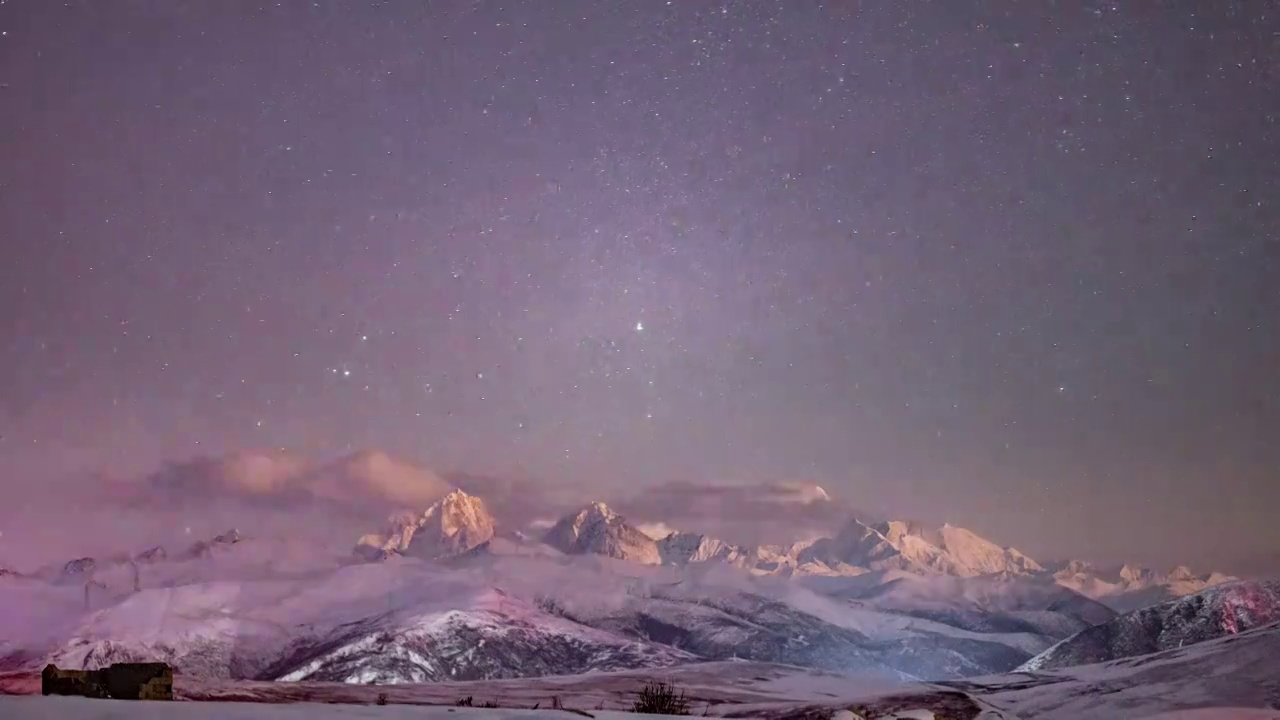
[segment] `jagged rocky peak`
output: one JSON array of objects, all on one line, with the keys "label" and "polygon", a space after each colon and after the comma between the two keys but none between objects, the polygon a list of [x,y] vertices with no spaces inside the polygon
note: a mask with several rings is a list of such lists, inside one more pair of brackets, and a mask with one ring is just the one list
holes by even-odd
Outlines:
[{"label": "jagged rocky peak", "polygon": [[1125,582],[1132,583],[1149,582],[1155,579],[1155,573],[1150,569],[1143,567],[1128,564],[1124,564],[1120,569],[1118,573],[1120,579]]},{"label": "jagged rocky peak", "polygon": [[1055,576],[1062,577],[1066,577],[1085,574],[1096,574],[1097,570],[1092,564],[1085,561],[1077,560],[1070,560],[1060,565],[1062,566],[1055,571]]},{"label": "jagged rocky peak", "polygon": [[628,522],[602,502],[593,502],[560,519],[544,536],[544,543],[568,554],[595,554],[647,564],[660,564],[662,560],[656,541]]},{"label": "jagged rocky peak", "polygon": [[727,543],[717,538],[697,533],[674,532],[657,541],[657,545],[662,564],[683,565],[695,562],[724,561],[736,564],[744,564],[752,554],[750,549]]},{"label": "jagged rocky peak", "polygon": [[453,490],[420,514],[403,512],[392,515],[383,533],[363,536],[357,543],[356,554],[369,559],[381,559],[393,554],[401,554],[431,559],[459,554],[473,549],[491,540],[495,534],[495,522],[482,499],[459,490]]},{"label": "jagged rocky peak", "polygon": [[490,540],[494,536],[495,524],[482,499],[456,489],[430,507],[422,516],[406,550],[407,554],[427,557],[464,552]]}]

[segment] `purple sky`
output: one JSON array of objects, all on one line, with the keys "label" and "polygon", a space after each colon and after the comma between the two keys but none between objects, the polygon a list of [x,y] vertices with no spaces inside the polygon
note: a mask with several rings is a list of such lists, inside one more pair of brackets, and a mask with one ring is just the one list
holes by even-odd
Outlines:
[{"label": "purple sky", "polygon": [[372,445],[440,469],[533,473],[605,492],[669,481],[813,479],[855,504],[967,527],[1036,555],[1241,564],[1280,546],[1280,325],[1280,15],[1241,3],[783,2],[260,2],[8,0],[0,4],[0,488],[57,503],[44,481],[149,472],[165,460],[250,447],[287,447],[327,456]]}]

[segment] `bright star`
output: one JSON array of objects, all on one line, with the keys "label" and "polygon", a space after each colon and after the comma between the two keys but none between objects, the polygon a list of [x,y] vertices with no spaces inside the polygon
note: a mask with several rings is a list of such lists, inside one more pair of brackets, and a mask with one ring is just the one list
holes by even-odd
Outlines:
[{"label": "bright star", "polygon": [[637,322],[635,328],[636,332],[641,332],[644,330],[644,326],[642,322]]}]

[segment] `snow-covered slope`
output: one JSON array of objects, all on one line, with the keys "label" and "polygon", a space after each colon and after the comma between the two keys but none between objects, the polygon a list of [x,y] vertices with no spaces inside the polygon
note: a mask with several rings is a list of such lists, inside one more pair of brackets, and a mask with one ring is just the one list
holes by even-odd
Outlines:
[{"label": "snow-covered slope", "polygon": [[396,683],[532,677],[645,667],[662,667],[695,660],[695,656],[660,644],[632,640],[565,620],[494,589],[475,596],[467,608],[428,612],[403,611],[340,627],[328,635],[299,643],[262,674],[285,681],[317,680],[338,682],[392,684]]},{"label": "snow-covered slope", "polygon": [[[304,703],[264,703],[185,702],[181,703],[131,703],[127,716],[131,720],[527,720],[577,720],[581,715],[568,710],[556,709],[550,706],[498,709],[475,707],[455,707],[450,703],[428,706],[399,704],[380,707],[371,705]],[[119,710],[119,703],[94,699],[69,697],[38,698],[32,697],[0,697],[0,716],[10,720],[111,720],[125,716],[114,713]],[[593,711],[587,715],[596,720],[650,720],[673,716],[639,714],[622,711]],[[587,712],[577,707],[579,713]]]},{"label": "snow-covered slope", "polygon": [[1044,670],[1113,660],[1166,650],[1238,633],[1280,620],[1280,581],[1240,581],[1213,587],[1195,594],[1128,613],[1103,624],[1088,628],[1046,650],[1023,665],[1022,670]]},{"label": "snow-covered slope", "polygon": [[[744,662],[701,663],[651,670],[479,682],[443,682],[385,687],[321,683],[252,683],[204,680],[183,676],[175,677],[175,692],[185,700],[250,700],[261,704],[143,703],[135,713],[182,712],[172,717],[294,717],[328,717],[431,717],[437,710],[422,704],[446,705],[440,717],[486,717],[482,711],[451,707],[456,699],[468,697],[512,710],[491,710],[495,717],[539,717],[535,711],[514,708],[550,707],[553,696],[565,706],[602,719],[629,705],[638,689],[653,678],[671,682],[688,692],[694,715],[792,720],[845,717],[852,711],[871,718],[928,717],[918,712],[925,708],[936,717],[1020,720],[1125,720],[1129,719],[1260,720],[1276,718],[1280,684],[1275,668],[1280,655],[1280,625],[1272,625],[1225,638],[1135,658],[1048,672],[1016,673],[933,683],[896,683],[812,670]],[[96,708],[105,714],[119,705],[111,702],[57,698],[0,698],[0,717],[79,718],[69,708]],[[388,707],[372,706],[379,694],[388,698]],[[41,714],[22,714],[38,707]]]},{"label": "snow-covered slope", "polygon": [[[258,705],[143,703],[134,714],[181,710],[181,717],[275,717],[276,711],[294,710],[298,717],[349,717],[431,717],[437,704],[442,717],[485,717],[483,711],[451,707],[457,699],[468,697],[512,709],[488,711],[503,717],[538,717],[535,711],[515,708],[550,707],[553,696],[567,708],[584,711],[597,718],[610,717],[610,710],[628,707],[638,690],[652,678],[668,681],[687,691],[694,715],[792,720],[845,717],[852,711],[873,718],[928,717],[917,712],[925,708],[936,717],[1038,720],[1125,720],[1132,718],[1151,720],[1268,720],[1279,716],[1280,676],[1273,671],[1280,656],[1280,625],[1272,625],[1225,638],[1129,659],[1046,672],[1016,673],[933,683],[897,683],[799,668],[744,662],[698,663],[645,671],[607,672],[527,679],[384,686],[303,682],[289,683],[235,682],[177,676],[174,691],[184,700],[254,700]],[[83,706],[107,713],[119,703],[57,698],[0,698],[0,717],[76,718],[69,708]],[[388,707],[372,706],[380,695],[388,699]],[[44,714],[22,714],[36,707]]]},{"label": "snow-covered slope", "polygon": [[[1273,717],[1280,714],[1280,675],[1274,671],[1280,664],[1280,625],[1271,625],[1213,640],[1099,664],[940,683],[969,693],[1020,718],[1046,720],[1150,718],[1167,713],[1214,708],[1270,709]],[[1252,717],[1257,716],[1225,714],[1221,718]]]},{"label": "snow-covered slope", "polygon": [[586,505],[574,513],[563,518],[547,531],[543,542],[567,554],[593,554],[645,564],[661,564],[661,556],[656,542],[648,535],[628,523],[624,517],[616,513],[603,503],[597,502]]},{"label": "snow-covered slope", "polygon": [[[449,677],[505,677],[517,671],[571,673],[590,667],[660,666],[694,659],[744,659],[859,671],[894,677],[955,677],[1011,669],[1051,643],[1052,637],[1023,633],[976,632],[919,619],[901,618],[874,608],[852,608],[801,590],[785,578],[757,577],[717,565],[667,567],[628,562],[599,555],[477,552],[504,538],[498,538],[440,564],[392,554],[385,562],[291,568],[264,564],[251,549],[272,550],[271,545],[248,539],[201,558],[161,561],[147,568],[137,592],[129,575],[107,577],[103,587],[94,589],[87,611],[80,606],[82,586],[23,580],[57,598],[62,612],[56,624],[33,613],[42,604],[29,589],[29,618],[54,629],[39,637],[13,637],[0,654],[10,666],[54,661],[71,667],[146,658],[167,660],[184,672],[216,677],[376,678],[382,682]],[[548,657],[545,664],[530,658],[539,652]]]},{"label": "snow-covered slope", "polygon": [[1116,614],[1107,607],[1043,578],[1014,576],[986,576],[961,578],[937,575],[924,576],[898,571],[865,576],[862,582],[833,578],[806,578],[803,583],[819,592],[843,599],[856,606],[928,620],[977,633],[1021,633],[1043,638],[1062,639],[1088,627],[1111,620]]},{"label": "snow-covered slope", "polygon": [[[170,662],[177,671],[203,677],[369,679],[388,682],[454,678],[510,677],[523,674],[584,672],[589,669],[663,666],[693,659],[676,649],[620,637],[561,619],[493,589],[480,577],[407,559],[356,565],[291,580],[214,581],[140,590],[105,608],[71,620],[64,616],[57,629],[42,637],[2,646],[10,664],[53,662],[65,667],[96,667],[115,662],[149,659]],[[50,593],[60,590],[64,609],[69,610],[76,590],[40,584]]]}]

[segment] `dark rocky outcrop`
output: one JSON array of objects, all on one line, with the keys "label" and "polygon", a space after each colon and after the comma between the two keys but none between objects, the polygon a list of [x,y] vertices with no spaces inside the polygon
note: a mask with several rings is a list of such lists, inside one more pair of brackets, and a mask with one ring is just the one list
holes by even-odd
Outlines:
[{"label": "dark rocky outcrop", "polygon": [[100,670],[84,670],[60,669],[51,664],[46,666],[42,672],[42,695],[62,695],[104,699],[133,700],[173,700],[173,675],[171,667],[164,663],[119,663]]},{"label": "dark rocky outcrop", "polygon": [[1170,650],[1240,633],[1280,621],[1280,581],[1237,581],[1212,587],[1195,594],[1121,615],[1108,622],[1086,629],[1055,645],[1025,663],[1020,669],[1024,671],[1039,671],[1104,662]]}]

